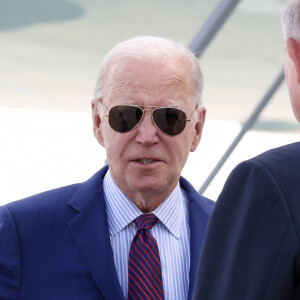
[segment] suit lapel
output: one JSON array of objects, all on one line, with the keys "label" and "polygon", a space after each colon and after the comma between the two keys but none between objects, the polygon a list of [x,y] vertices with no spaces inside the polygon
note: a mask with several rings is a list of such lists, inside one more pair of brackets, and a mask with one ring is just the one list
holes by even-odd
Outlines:
[{"label": "suit lapel", "polygon": [[191,185],[184,178],[180,178],[180,183],[181,187],[187,191],[187,195],[189,202],[189,214],[190,236],[190,255],[191,259],[190,264],[190,277],[188,299],[192,299],[192,294],[194,286],[198,263],[202,246],[203,241],[207,226],[208,219],[213,207],[209,200],[199,195]]},{"label": "suit lapel", "polygon": [[82,255],[86,265],[90,272],[94,280],[105,299],[124,299],[117,275],[114,263],[113,254],[110,242],[107,218],[102,181],[108,168],[104,168],[86,182],[80,185],[74,196],[70,199],[69,203],[78,213],[75,217],[68,222],[68,226],[75,243]]},{"label": "suit lapel", "polygon": [[[109,233],[103,187],[103,178],[107,170],[106,166],[86,182],[79,185],[76,192],[68,203],[71,207],[77,211],[77,215],[68,222],[68,226],[75,243],[83,257],[84,261],[101,293],[107,300],[125,299],[117,275],[114,263],[113,254],[110,242]],[[181,187],[186,190],[189,202],[190,245],[191,258],[190,271],[190,279],[188,299],[192,299],[192,294],[200,252],[206,229],[209,216],[212,210],[212,205],[208,203],[208,200],[199,195],[185,179],[181,177],[180,181]],[[203,198],[203,201],[199,201],[199,197]]]}]

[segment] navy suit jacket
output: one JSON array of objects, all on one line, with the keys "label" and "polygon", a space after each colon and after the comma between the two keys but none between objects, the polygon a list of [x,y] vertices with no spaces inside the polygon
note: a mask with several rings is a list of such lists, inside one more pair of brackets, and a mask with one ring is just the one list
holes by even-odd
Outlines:
[{"label": "navy suit jacket", "polygon": [[197,276],[194,299],[209,300],[289,300],[300,299],[300,143],[295,143],[268,151],[258,156],[237,166],[228,179],[222,192],[217,202],[208,227],[206,239],[204,243]]},{"label": "navy suit jacket", "polygon": [[[91,300],[102,299],[119,300],[124,298],[117,276],[110,241],[103,187],[103,178],[107,170],[106,166],[85,183],[72,185],[33,196],[26,199],[8,204],[0,208],[0,299],[41,300]],[[191,298],[199,255],[207,225],[208,218],[212,210],[212,202],[198,194],[186,180],[181,177],[180,182],[182,188],[186,190],[189,203],[189,210],[191,258],[189,299]]]}]

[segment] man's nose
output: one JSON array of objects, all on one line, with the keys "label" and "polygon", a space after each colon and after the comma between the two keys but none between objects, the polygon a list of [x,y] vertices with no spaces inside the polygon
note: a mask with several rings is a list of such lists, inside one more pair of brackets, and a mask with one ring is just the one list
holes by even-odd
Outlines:
[{"label": "man's nose", "polygon": [[157,134],[158,133],[158,129],[154,123],[152,119],[152,111],[144,111],[144,116],[140,123],[135,130],[139,131],[137,132],[136,141],[145,145],[149,145],[157,143],[159,140],[159,138]]}]

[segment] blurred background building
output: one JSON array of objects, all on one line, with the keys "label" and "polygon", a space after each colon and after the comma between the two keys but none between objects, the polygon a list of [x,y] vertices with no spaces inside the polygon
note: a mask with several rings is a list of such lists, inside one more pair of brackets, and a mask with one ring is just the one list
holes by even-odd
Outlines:
[{"label": "blurred background building", "polygon": [[[6,203],[48,189],[86,180],[105,163],[105,152],[93,136],[90,103],[98,70],[103,57],[116,43],[138,35],[156,35],[170,38],[188,45],[195,35],[218,4],[220,0],[125,0],[50,0],[0,0],[0,9],[0,203]],[[196,152],[192,153],[183,171],[183,175],[199,189],[240,130],[242,125],[254,109],[282,68],[285,54],[283,38],[281,32],[280,16],[285,0],[241,0],[231,16],[202,55],[199,61],[204,75],[204,87],[203,100],[207,109],[207,118],[201,143]],[[216,199],[229,173],[236,164],[267,149],[299,140],[300,126],[294,119],[286,86],[282,84],[255,124],[242,140],[203,194],[209,198]]]}]

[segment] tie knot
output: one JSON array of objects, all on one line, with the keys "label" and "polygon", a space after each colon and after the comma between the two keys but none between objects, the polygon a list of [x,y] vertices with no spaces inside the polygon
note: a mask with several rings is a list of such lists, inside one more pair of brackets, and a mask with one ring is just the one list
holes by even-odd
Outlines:
[{"label": "tie knot", "polygon": [[158,218],[153,214],[142,214],[142,215],[135,219],[135,221],[137,228],[138,231],[144,229],[149,229],[153,227],[156,223],[158,220]]}]

